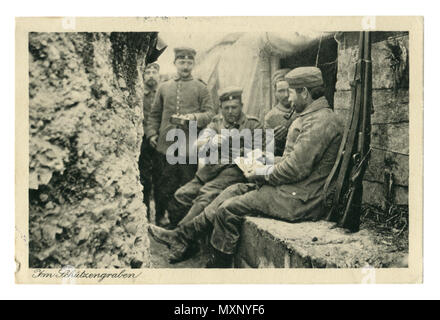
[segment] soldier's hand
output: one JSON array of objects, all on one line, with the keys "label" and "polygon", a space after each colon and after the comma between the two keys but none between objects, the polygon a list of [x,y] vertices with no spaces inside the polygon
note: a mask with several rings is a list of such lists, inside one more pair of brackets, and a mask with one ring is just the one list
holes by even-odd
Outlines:
[{"label": "soldier's hand", "polygon": [[157,135],[150,137],[149,142],[152,147],[155,148],[157,147],[158,139],[158,135]]},{"label": "soldier's hand", "polygon": [[184,114],[186,115],[181,115],[181,118],[187,120],[194,121],[196,120],[196,116],[193,114]]},{"label": "soldier's hand", "polygon": [[252,171],[246,172],[244,174],[247,180],[252,183],[258,183],[264,181],[264,176],[256,174],[256,173],[253,169]]},{"label": "soldier's hand", "polygon": [[211,141],[212,145],[217,147],[222,145],[223,143],[223,142],[227,141],[228,138],[229,137],[221,134],[214,134],[216,135],[212,136]]},{"label": "soldier's hand", "polygon": [[262,165],[254,165],[253,167],[246,171],[244,171],[244,175],[248,181],[253,182],[255,183],[260,181],[264,181],[264,175],[261,174],[262,171],[258,169],[260,169],[264,167],[264,165],[260,164]]},{"label": "soldier's hand", "polygon": [[244,171],[244,175],[246,178],[247,179],[250,181],[256,176],[256,173],[254,169],[249,169],[251,170]]},{"label": "soldier's hand", "polygon": [[287,132],[287,128],[285,126],[281,125],[275,127],[274,131],[274,135],[276,139],[278,139],[283,138],[286,134]]}]

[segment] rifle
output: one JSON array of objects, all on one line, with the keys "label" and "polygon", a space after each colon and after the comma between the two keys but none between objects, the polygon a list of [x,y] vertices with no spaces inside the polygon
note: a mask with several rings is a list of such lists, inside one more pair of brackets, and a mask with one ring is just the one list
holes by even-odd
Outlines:
[{"label": "rifle", "polygon": [[359,55],[355,70],[354,81],[351,82],[352,92],[351,100],[352,106],[352,113],[347,122],[336,161],[328,178],[324,187],[324,207],[329,210],[326,220],[337,222],[337,226],[347,229],[351,232],[356,232],[359,230],[363,189],[362,183],[363,177],[367,167],[370,154],[371,126],[372,94],[372,77],[371,44],[370,32],[360,32],[359,45]]}]

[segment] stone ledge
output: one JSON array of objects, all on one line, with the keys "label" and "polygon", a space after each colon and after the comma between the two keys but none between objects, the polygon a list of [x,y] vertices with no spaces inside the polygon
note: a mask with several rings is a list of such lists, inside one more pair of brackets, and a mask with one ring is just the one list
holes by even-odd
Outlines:
[{"label": "stone ledge", "polygon": [[378,242],[378,236],[367,230],[362,230],[354,234],[345,234],[341,228],[329,229],[333,224],[325,221],[297,223],[290,223],[266,218],[254,217],[247,217],[243,226],[241,240],[235,260],[235,266],[241,268],[359,268],[367,266],[378,268],[407,268],[407,253],[394,251],[392,247]]}]

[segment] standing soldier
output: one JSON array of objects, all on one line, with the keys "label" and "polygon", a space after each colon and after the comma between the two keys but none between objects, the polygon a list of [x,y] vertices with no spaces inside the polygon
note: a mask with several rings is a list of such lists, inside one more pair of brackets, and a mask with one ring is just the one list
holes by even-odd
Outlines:
[{"label": "standing soldier", "polygon": [[151,210],[150,207],[150,195],[153,183],[152,179],[153,165],[153,157],[155,150],[149,143],[146,135],[147,133],[147,121],[151,112],[151,108],[153,103],[160,77],[159,74],[160,66],[156,63],[151,63],[146,66],[143,77],[144,83],[144,88],[143,111],[144,116],[143,123],[144,133],[139,160],[140,180],[143,186],[143,198],[147,208],[147,215],[150,221]]},{"label": "standing soldier", "polygon": [[[150,116],[147,122],[147,138],[151,146],[157,150],[155,161],[157,168],[158,178],[155,198],[156,202],[156,224],[163,225],[166,207],[177,189],[192,179],[197,171],[197,164],[174,164],[168,163],[166,155],[168,148],[175,142],[166,140],[167,133],[179,127],[170,121],[173,116],[178,116],[186,120],[195,120],[199,129],[205,128],[214,116],[214,110],[212,101],[206,85],[199,80],[193,78],[191,73],[194,66],[196,51],[191,48],[182,47],[174,49],[175,55],[174,63],[177,70],[177,75],[172,79],[161,84],[155,97]],[[188,131],[186,128],[185,133],[188,141]]]},{"label": "standing soldier", "polygon": [[274,129],[275,147],[275,156],[282,156],[285,146],[288,129],[293,121],[296,119],[297,115],[293,113],[293,106],[289,100],[289,94],[290,92],[288,83],[284,77],[291,69],[280,69],[274,73],[272,82],[275,92],[275,96],[277,103],[266,115],[264,119],[264,125],[265,129]]}]

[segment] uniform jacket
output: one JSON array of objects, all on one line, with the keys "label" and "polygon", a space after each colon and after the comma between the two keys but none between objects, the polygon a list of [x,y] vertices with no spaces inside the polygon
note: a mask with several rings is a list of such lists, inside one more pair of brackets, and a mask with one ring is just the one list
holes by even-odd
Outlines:
[{"label": "uniform jacket", "polygon": [[[277,126],[282,125],[288,129],[292,123],[298,115],[295,112],[288,121],[285,117],[285,115],[289,114],[290,110],[279,103],[271,109],[265,116],[264,121],[264,125],[265,129],[275,129]],[[286,135],[280,139],[275,139],[275,156],[281,156],[285,147],[287,132]]]},{"label": "uniform jacket", "polygon": [[147,132],[147,121],[151,112],[151,108],[154,101],[155,95],[157,91],[156,89],[152,90],[147,89],[146,87],[144,92],[143,107],[143,112],[144,116],[143,123],[144,133],[146,136]]},{"label": "uniform jacket", "polygon": [[[261,135],[262,133],[262,126],[257,118],[249,116],[243,113],[242,114],[236,125],[232,125],[226,122],[222,116],[220,115],[215,116],[212,121],[207,127],[203,134],[201,135],[200,139],[205,139],[216,134],[220,134],[222,129],[237,129],[239,132],[243,129],[250,129],[253,135],[254,140],[255,138],[254,129],[261,129]],[[217,176],[221,171],[228,167],[235,166],[232,162],[231,158],[231,163],[226,165],[227,164],[208,164],[197,171],[196,176],[205,183],[211,180]],[[232,151],[231,150],[232,145],[230,145],[230,150],[227,151],[229,155]],[[240,170],[236,170],[240,174],[242,174]],[[219,156],[221,155],[219,151]]]},{"label": "uniform jacket", "polygon": [[275,187],[270,193],[276,192],[271,195],[272,201],[278,201],[285,202],[288,216],[283,218],[291,221],[302,220],[317,220],[321,218],[322,212],[322,193],[325,182],[335,162],[343,134],[343,125],[338,116],[331,110],[325,97],[321,97],[308,106],[292,124],[288,132],[285,150],[282,158],[273,166],[273,170],[268,177],[269,184]]},{"label": "uniform jacket", "polygon": [[214,107],[208,90],[205,84],[201,81],[190,77],[185,79],[175,76],[175,77],[161,84],[158,88],[147,124],[146,136],[149,138],[155,135],[159,135],[157,149],[160,153],[165,154],[169,146],[173,144],[173,141],[166,141],[166,135],[169,130],[176,128],[176,125],[170,124],[170,119],[173,114],[195,114],[198,128],[204,128],[210,122],[214,115]]}]

